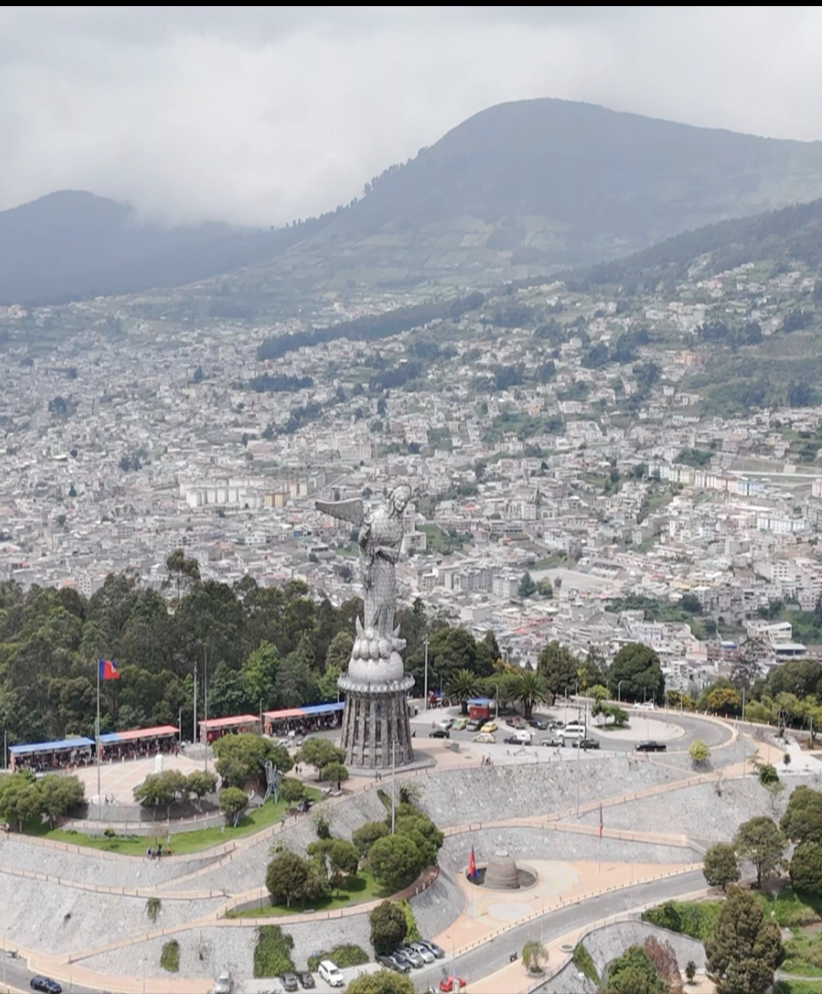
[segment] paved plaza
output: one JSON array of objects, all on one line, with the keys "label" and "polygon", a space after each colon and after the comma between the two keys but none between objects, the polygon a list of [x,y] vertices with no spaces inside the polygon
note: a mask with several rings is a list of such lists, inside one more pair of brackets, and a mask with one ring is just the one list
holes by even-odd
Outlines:
[{"label": "paved plaza", "polygon": [[[178,770],[186,775],[204,768],[204,760],[194,761],[182,753],[179,755],[165,754],[145,759],[130,759],[106,761],[100,764],[100,788],[103,798],[108,797],[110,803],[117,805],[134,805],[133,790],[150,774],[171,769]],[[90,804],[97,805],[97,766],[89,766],[76,769],[76,775],[85,785],[86,797]],[[213,760],[209,766],[213,771]]]}]

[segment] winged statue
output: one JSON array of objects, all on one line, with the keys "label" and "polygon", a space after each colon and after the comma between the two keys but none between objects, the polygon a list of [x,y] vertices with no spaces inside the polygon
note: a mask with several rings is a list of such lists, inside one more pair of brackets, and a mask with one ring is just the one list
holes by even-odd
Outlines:
[{"label": "winged statue", "polygon": [[373,638],[389,640],[394,639],[394,618],[397,596],[395,568],[399,558],[403,535],[403,514],[411,496],[410,486],[403,485],[393,488],[385,504],[374,507],[358,498],[337,502],[315,501],[315,507],[321,512],[350,523],[358,529],[358,540],[364,607],[364,627],[366,631],[373,630]]}]

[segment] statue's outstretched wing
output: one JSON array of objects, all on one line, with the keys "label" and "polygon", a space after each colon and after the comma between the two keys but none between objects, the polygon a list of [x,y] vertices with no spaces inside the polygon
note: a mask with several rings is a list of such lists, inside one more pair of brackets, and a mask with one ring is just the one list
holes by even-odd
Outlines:
[{"label": "statue's outstretched wing", "polygon": [[363,524],[364,514],[364,503],[360,498],[333,502],[321,501],[315,501],[315,506],[318,511],[325,513],[338,519],[347,521],[359,528]]}]

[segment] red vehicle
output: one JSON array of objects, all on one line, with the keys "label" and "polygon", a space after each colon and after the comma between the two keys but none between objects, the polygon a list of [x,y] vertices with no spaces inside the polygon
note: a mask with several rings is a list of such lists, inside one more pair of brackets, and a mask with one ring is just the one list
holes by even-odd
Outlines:
[{"label": "red vehicle", "polygon": [[466,979],[453,976],[448,976],[439,982],[439,989],[445,994],[449,994],[463,990],[467,985],[467,981]]}]

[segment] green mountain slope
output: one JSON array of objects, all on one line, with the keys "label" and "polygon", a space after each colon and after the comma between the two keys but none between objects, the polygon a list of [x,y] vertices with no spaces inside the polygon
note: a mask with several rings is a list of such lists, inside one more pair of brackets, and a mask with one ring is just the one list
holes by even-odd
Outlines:
[{"label": "green mountain slope", "polygon": [[367,194],[289,256],[320,267],[318,275],[337,283],[345,279],[400,286],[421,282],[489,282],[622,256],[679,232],[728,218],[749,215],[822,196],[822,142],[781,141],[661,121],[591,105],[555,100],[533,100],[498,105],[471,117],[403,167],[392,167],[365,187]]}]

